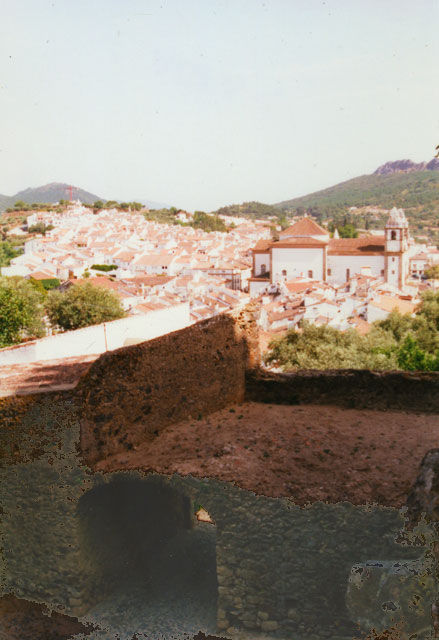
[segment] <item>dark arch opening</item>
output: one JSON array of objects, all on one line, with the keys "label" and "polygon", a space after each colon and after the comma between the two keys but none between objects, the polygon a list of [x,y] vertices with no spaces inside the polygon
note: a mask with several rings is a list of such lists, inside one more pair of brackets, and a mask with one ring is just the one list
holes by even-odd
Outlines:
[{"label": "dark arch opening", "polygon": [[85,572],[88,577],[87,589],[90,606],[85,618],[100,626],[119,628],[129,633],[142,632],[148,636],[167,628],[179,633],[196,634],[201,630],[207,633],[215,630],[217,599],[216,550],[216,527],[196,520],[192,501],[159,477],[145,478],[116,474],[109,482],[91,489],[80,500],[79,511]]}]

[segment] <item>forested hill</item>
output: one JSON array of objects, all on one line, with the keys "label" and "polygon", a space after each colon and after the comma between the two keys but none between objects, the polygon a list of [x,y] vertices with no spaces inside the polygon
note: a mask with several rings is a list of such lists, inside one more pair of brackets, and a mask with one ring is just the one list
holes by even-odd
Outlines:
[{"label": "forested hill", "polygon": [[[70,197],[69,185],[65,183],[55,183],[57,182],[34,188],[28,188],[19,192],[12,196],[0,195],[0,211],[4,210],[9,207],[13,207],[17,201],[27,204],[48,203],[54,203],[60,200],[68,200]],[[92,204],[99,200],[106,200],[94,194],[77,187],[72,187],[72,199],[81,201],[86,204]]]},{"label": "forested hill", "polygon": [[220,215],[224,215],[240,217],[259,218],[264,218],[272,216],[279,216],[279,210],[274,206],[254,201],[250,202],[245,202],[241,204],[235,204],[223,207],[212,213]]},{"label": "forested hill", "polygon": [[395,206],[402,208],[407,212],[431,214],[439,213],[439,171],[436,164],[433,169],[411,170],[407,171],[396,170],[385,173],[376,173],[369,175],[364,175],[338,184],[332,187],[308,195],[277,203],[276,207],[286,212],[301,213],[302,208],[323,218],[346,212],[347,208],[353,206],[359,207],[372,206],[389,209]]}]

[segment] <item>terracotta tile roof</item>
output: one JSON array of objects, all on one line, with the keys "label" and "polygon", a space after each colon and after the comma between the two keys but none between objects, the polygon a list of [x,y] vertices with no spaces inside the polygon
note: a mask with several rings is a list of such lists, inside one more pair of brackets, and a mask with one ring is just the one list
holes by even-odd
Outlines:
[{"label": "terracotta tile roof", "polygon": [[320,240],[310,237],[292,237],[284,238],[280,237],[279,241],[271,243],[271,247],[274,248],[303,247],[322,248],[326,246],[327,242],[324,240]]},{"label": "terracotta tile roof", "polygon": [[385,236],[370,236],[368,237],[352,238],[334,239],[330,239],[328,247],[328,255],[354,255],[383,254],[385,250]]},{"label": "terracotta tile roof", "polygon": [[29,274],[29,276],[35,280],[41,280],[52,279],[56,278],[56,274],[53,273],[48,271],[34,271]]},{"label": "terracotta tile roof", "polygon": [[129,262],[133,260],[134,260],[136,254],[134,252],[126,251],[121,251],[119,252],[114,254],[114,259],[120,260],[125,262]]},{"label": "terracotta tile roof", "polygon": [[253,251],[268,251],[272,243],[273,242],[269,239],[260,239],[256,244],[253,249]]},{"label": "terracotta tile roof", "polygon": [[162,285],[167,283],[176,278],[173,276],[166,276],[161,275],[155,276],[154,275],[150,276],[146,276],[140,275],[141,276],[136,276],[132,278],[124,278],[123,281],[129,283],[133,283],[139,285],[151,286]]},{"label": "terracotta tile roof", "polygon": [[279,235],[281,239],[284,236],[313,236],[318,235],[327,236],[328,232],[315,222],[315,221],[308,217],[304,217],[283,231]]},{"label": "terracotta tile roof", "polygon": [[291,293],[295,293],[304,292],[308,290],[312,285],[312,284],[313,283],[294,280],[285,282],[286,289]]},{"label": "terracotta tile roof", "polygon": [[396,309],[402,314],[412,314],[416,309],[418,305],[412,302],[407,301],[397,297],[381,295],[378,299],[372,301],[368,303],[385,311],[391,312]]}]

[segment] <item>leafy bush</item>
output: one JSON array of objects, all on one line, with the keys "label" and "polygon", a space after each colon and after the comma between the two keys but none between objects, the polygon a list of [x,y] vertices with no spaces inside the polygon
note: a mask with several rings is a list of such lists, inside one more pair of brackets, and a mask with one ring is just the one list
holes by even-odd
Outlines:
[{"label": "leafy bush", "polygon": [[362,336],[352,329],[342,332],[332,327],[311,325],[304,321],[300,331],[290,330],[283,338],[272,341],[264,358],[265,362],[280,367],[285,371],[303,369],[334,369],[345,368],[387,370],[393,369],[435,371],[439,371],[439,292],[429,291],[422,295],[422,303],[415,316],[402,315],[394,311],[384,320],[375,322],[367,335]]},{"label": "leafy bush", "polygon": [[0,244],[0,266],[9,266],[12,258],[16,257],[22,253],[22,250],[14,248],[14,246],[11,242],[7,241],[2,241]]},{"label": "leafy bush", "polygon": [[66,330],[76,329],[124,317],[125,313],[118,297],[114,292],[100,286],[96,286],[89,282],[73,285],[66,291],[52,290],[48,294],[45,306],[47,314],[52,324]]},{"label": "leafy bush", "polygon": [[20,342],[26,337],[40,337],[44,335],[43,312],[43,297],[32,285],[29,281],[16,277],[6,278],[0,276],[0,347],[6,347]]},{"label": "leafy bush", "polygon": [[118,269],[118,266],[113,264],[112,265],[96,264],[91,265],[91,269],[107,272],[112,271]]}]

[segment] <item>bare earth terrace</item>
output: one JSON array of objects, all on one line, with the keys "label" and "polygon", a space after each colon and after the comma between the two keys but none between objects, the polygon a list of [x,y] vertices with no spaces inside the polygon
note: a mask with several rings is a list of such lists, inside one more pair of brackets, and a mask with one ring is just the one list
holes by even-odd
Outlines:
[{"label": "bare earth terrace", "polygon": [[330,502],[348,501],[354,504],[376,503],[387,506],[400,507],[404,505],[409,491],[416,479],[420,462],[426,451],[436,446],[439,438],[439,416],[397,411],[380,411],[309,405],[291,406],[245,402],[196,419],[189,419],[167,427],[155,439],[96,463],[96,470],[107,471],[135,469],[152,470],[166,474],[175,473],[214,478],[235,483],[242,488],[273,497],[288,496],[301,505],[319,500]]}]

